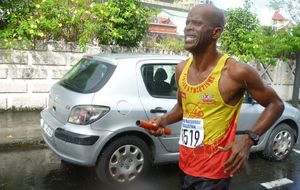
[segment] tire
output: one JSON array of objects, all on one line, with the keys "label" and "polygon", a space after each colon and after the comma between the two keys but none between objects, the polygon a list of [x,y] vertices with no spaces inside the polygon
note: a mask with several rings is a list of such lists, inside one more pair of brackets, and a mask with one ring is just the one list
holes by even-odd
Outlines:
[{"label": "tire", "polygon": [[295,142],[295,139],[293,129],[288,125],[284,123],[281,123],[273,129],[268,139],[267,144],[264,150],[263,151],[263,157],[269,160],[276,161],[280,161],[286,159],[287,157],[291,152]]},{"label": "tire", "polygon": [[96,167],[96,172],[98,177],[103,183],[111,185],[128,183],[134,181],[142,176],[146,174],[151,164],[150,156],[151,157],[149,149],[145,142],[141,139],[135,136],[124,136],[115,140],[104,149],[99,158]]}]

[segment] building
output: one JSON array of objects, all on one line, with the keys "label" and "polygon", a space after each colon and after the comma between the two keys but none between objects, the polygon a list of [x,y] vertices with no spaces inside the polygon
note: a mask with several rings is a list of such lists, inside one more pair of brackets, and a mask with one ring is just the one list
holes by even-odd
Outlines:
[{"label": "building", "polygon": [[272,17],[272,27],[277,30],[287,30],[295,25],[289,20],[284,17],[279,11],[278,9],[277,11],[275,11]]},{"label": "building", "polygon": [[166,9],[162,9],[160,13],[159,12],[158,17],[160,17],[168,19],[175,25],[176,25],[176,31],[177,35],[182,36],[184,35],[183,31],[185,26],[186,20],[188,13],[189,12],[178,11]]},{"label": "building", "polygon": [[187,11],[191,9],[194,6],[198,4],[211,3],[211,1],[209,0],[140,0],[140,2],[144,3],[151,6],[151,5],[157,7],[166,9],[177,10],[183,10]]},{"label": "building", "polygon": [[160,17],[159,16],[152,19],[149,25],[149,32],[153,34],[160,34],[173,35],[177,35],[177,29],[176,25],[169,19],[170,18]]},{"label": "building", "polygon": [[207,4],[211,2],[212,1],[202,0],[180,0],[176,1],[176,4],[184,9],[190,10],[190,9],[196,5],[201,4],[205,4],[205,3]]}]

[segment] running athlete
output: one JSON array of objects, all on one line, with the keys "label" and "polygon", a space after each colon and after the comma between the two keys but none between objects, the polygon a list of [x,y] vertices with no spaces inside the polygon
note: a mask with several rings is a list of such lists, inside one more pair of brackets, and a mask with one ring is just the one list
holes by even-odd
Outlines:
[{"label": "running athlete", "polygon": [[[182,172],[181,180],[182,184],[182,190],[192,190],[196,189],[207,190],[225,190],[229,188],[230,180],[232,175],[239,172],[244,166],[248,158],[251,146],[257,143],[260,137],[280,116],[284,109],[284,104],[273,89],[263,83],[256,71],[249,65],[240,63],[236,60],[225,54],[220,53],[217,49],[216,43],[224,28],[225,22],[223,11],[212,5],[196,5],[189,13],[186,22],[186,26],[184,30],[185,38],[184,36],[185,49],[192,54],[191,58],[179,64],[176,69],[176,81],[178,85],[178,99],[177,103],[170,112],[161,117],[156,117],[149,121],[158,126],[165,126],[182,120],[181,134],[179,142],[180,146],[180,151],[179,166]],[[242,135],[239,139],[235,140],[235,136],[240,109],[245,91],[246,91],[260,104],[266,108],[246,135]],[[154,135],[161,135],[161,130],[156,131],[148,131]]]}]

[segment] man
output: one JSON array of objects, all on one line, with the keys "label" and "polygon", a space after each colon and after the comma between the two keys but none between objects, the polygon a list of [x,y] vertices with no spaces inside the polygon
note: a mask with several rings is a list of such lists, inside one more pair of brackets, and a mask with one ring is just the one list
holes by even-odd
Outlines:
[{"label": "man", "polygon": [[[164,127],[175,122],[182,120],[182,125],[180,139],[180,153],[179,166],[182,171],[182,190],[189,190],[196,189],[207,190],[229,189],[230,177],[234,174],[239,172],[244,166],[248,158],[251,146],[257,143],[259,138],[280,116],[284,109],[284,104],[273,89],[263,83],[256,71],[247,64],[242,64],[230,57],[219,52],[216,47],[216,43],[224,28],[225,21],[224,16],[222,11],[214,6],[210,5],[196,5],[189,13],[186,22],[186,26],[184,30],[185,36],[185,49],[192,54],[191,58],[179,64],[176,69],[176,81],[179,87],[178,92],[178,99],[177,103],[171,111],[164,116],[151,119],[152,124]],[[245,90],[260,104],[265,107],[265,109],[250,130],[235,141],[235,136],[239,112]],[[162,131],[148,131],[154,135],[160,135]]]}]

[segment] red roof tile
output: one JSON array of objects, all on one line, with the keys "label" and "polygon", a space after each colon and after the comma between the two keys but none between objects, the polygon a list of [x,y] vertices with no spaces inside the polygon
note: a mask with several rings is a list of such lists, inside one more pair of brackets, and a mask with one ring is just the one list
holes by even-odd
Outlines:
[{"label": "red roof tile", "polygon": [[287,20],[278,12],[280,11],[275,11],[275,12],[272,17],[272,20],[277,21],[282,21]]}]

